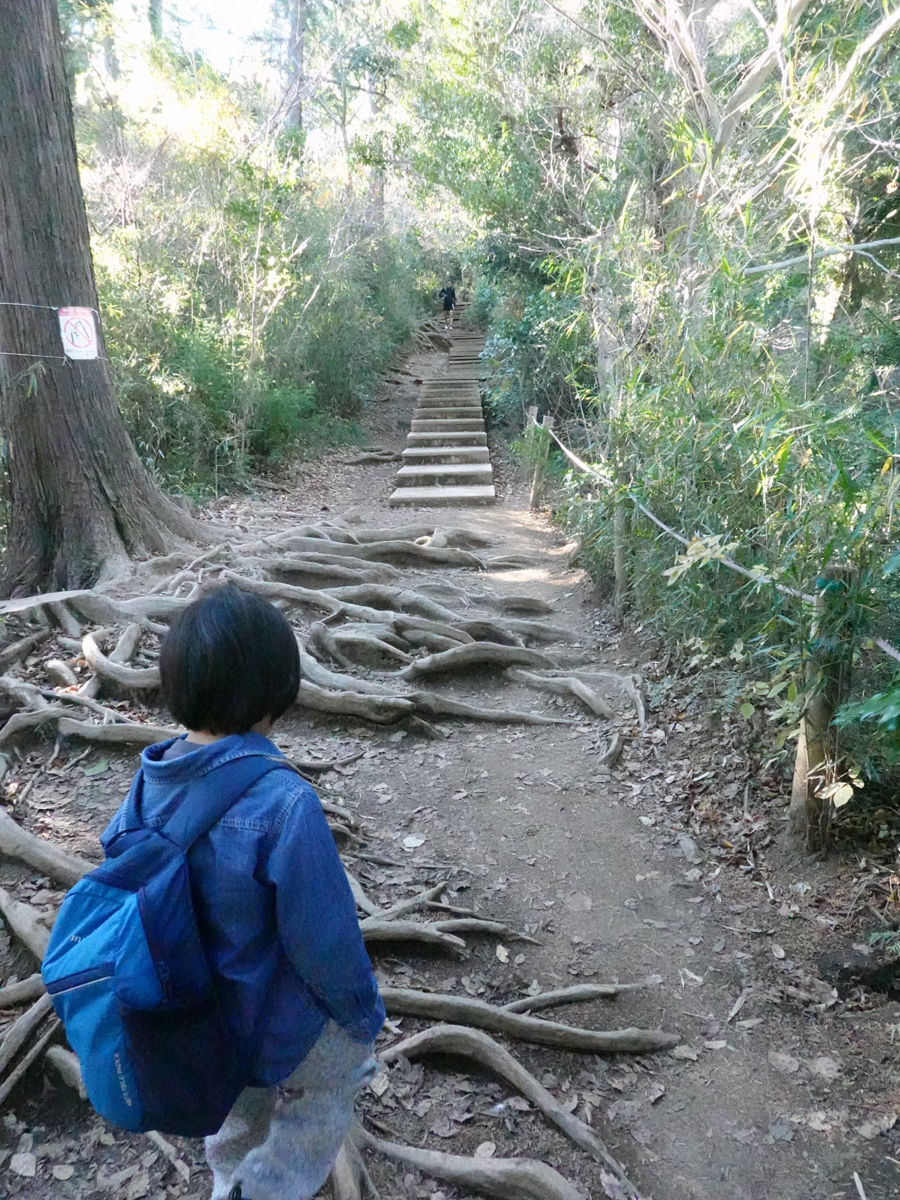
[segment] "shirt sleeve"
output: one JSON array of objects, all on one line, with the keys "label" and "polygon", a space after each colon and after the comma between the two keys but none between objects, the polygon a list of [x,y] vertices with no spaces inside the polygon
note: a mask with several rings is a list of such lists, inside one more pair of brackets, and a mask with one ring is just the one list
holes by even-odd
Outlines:
[{"label": "shirt sleeve", "polygon": [[353,897],[321,805],[313,789],[296,781],[292,790],[293,800],[268,857],[265,870],[266,880],[275,886],[278,934],[283,948],[292,965],[328,1013],[352,1037],[361,1042],[373,1042],[384,1021],[384,1009],[358,923]]}]

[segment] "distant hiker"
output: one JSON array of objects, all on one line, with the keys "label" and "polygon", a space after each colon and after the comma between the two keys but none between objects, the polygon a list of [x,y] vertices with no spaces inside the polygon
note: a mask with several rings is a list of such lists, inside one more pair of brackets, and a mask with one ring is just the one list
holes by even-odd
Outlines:
[{"label": "distant hiker", "polygon": [[[355,1095],[376,1073],[373,1044],[384,1020],[384,1009],[358,924],[355,903],[319,799],[266,736],[295,700],[301,675],[294,629],[271,603],[226,584],[186,607],[174,620],[159,653],[162,691],[172,713],[190,732],[145,749],[132,791],[101,838],[108,860],[69,892],[44,963],[45,982],[83,1066],[88,1094],[100,1112],[130,1129],[152,1128],[205,1137],[206,1158],[213,1172],[212,1200],[307,1200],[318,1192],[331,1171],[351,1120]],[[97,966],[87,957],[102,935],[120,939]]]},{"label": "distant hiker", "polygon": [[[452,313],[456,306],[456,294],[452,282],[448,281],[444,288],[439,292],[439,297],[443,302],[443,309],[445,314]],[[452,323],[452,317],[446,316],[445,319],[448,323]]]}]

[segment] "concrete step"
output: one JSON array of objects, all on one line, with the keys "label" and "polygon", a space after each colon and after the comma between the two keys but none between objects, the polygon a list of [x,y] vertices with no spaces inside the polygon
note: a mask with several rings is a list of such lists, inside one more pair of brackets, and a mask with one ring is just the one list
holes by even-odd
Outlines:
[{"label": "concrete step", "polygon": [[426,447],[434,445],[457,446],[472,446],[485,447],[487,443],[486,433],[480,432],[439,432],[422,432],[410,433],[407,438],[407,446],[412,447]]},{"label": "concrete step", "polygon": [[483,419],[483,411],[480,405],[458,406],[421,407],[414,411],[413,420],[428,419],[466,419],[470,418]]},{"label": "concrete step", "polygon": [[411,432],[415,433],[426,432],[485,432],[484,420],[480,419],[417,419],[412,420]]},{"label": "concrete step", "polygon": [[403,461],[412,465],[418,463],[447,462],[456,463],[489,462],[489,452],[486,446],[467,446],[440,444],[435,444],[431,446],[421,446],[407,447],[402,453]]},{"label": "concrete step", "polygon": [[496,493],[493,485],[477,485],[475,486],[450,486],[400,487],[392,494],[389,501],[390,507],[407,506],[444,506],[486,504],[495,503]]},{"label": "concrete step", "polygon": [[488,463],[440,464],[420,464],[403,466],[396,474],[397,486],[465,485],[472,484],[489,484],[493,482],[492,465]]},{"label": "concrete step", "polygon": [[451,391],[439,396],[419,396],[419,408],[481,408],[481,398],[477,396],[467,396],[465,391],[462,395]]},{"label": "concrete step", "polygon": [[456,398],[466,396],[478,397],[480,393],[480,388],[469,383],[463,385],[452,383],[448,384],[430,384],[422,387],[421,396],[452,396]]}]

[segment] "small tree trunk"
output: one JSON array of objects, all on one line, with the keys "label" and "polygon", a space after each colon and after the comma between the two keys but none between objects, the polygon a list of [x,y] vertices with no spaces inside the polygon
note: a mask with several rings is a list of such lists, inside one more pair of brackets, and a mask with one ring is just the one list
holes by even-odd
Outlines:
[{"label": "small tree trunk", "polygon": [[[614,544],[614,573],[615,583],[614,608],[616,619],[620,624],[623,620],[627,604],[629,587],[628,568],[629,545],[631,536],[631,516],[629,502],[621,495],[617,500],[614,512],[613,540]],[[626,472],[621,470],[617,474],[617,479],[620,486],[627,486],[629,480]]]},{"label": "small tree trunk", "polygon": [[535,451],[535,459],[534,472],[530,495],[530,507],[533,511],[540,506],[547,460],[549,453],[550,440],[549,433],[553,426],[553,420],[551,416],[545,415],[542,420],[540,428],[535,424],[533,432]]},{"label": "small tree trunk", "polygon": [[831,800],[822,795],[825,786],[831,782],[837,765],[838,751],[832,721],[847,689],[850,657],[844,622],[849,571],[842,567],[832,567],[823,573],[826,584],[817,594],[811,634],[816,647],[806,666],[807,684],[817,688],[801,721],[795,763],[788,826],[791,837],[809,851],[817,851],[826,847],[829,841],[832,806]]},{"label": "small tree trunk", "polygon": [[162,38],[163,34],[163,23],[162,0],[148,0],[148,22],[150,27],[151,35],[154,40],[158,40]]},{"label": "small tree trunk", "polygon": [[289,0],[289,25],[287,55],[288,86],[292,88],[293,97],[285,119],[285,126],[301,133],[304,128],[303,92],[305,79],[305,36],[307,20],[307,0]]},{"label": "small tree trunk", "polygon": [[139,461],[114,399],[102,332],[98,330],[100,358],[77,362],[64,358],[56,307],[72,305],[98,309],[86,214],[79,180],[73,122],[64,73],[56,0],[0,1],[0,213],[0,416],[8,445],[10,524],[2,589],[4,594],[82,587],[123,572],[129,555],[169,551],[177,538],[202,540],[202,527],[160,491]]}]

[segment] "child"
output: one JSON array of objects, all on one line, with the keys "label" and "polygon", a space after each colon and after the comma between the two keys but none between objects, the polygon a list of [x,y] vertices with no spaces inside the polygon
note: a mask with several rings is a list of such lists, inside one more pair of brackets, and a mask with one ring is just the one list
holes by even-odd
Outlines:
[{"label": "child", "polygon": [[[214,1176],[213,1200],[308,1200],[328,1177],[351,1119],[355,1094],[374,1074],[373,1044],[385,1014],[360,931],[350,889],[316,793],[297,775],[278,768],[254,783],[189,851],[190,877],[198,926],[235,1046],[249,1051],[253,1075],[218,1132],[206,1140],[206,1155]],[[191,804],[191,784],[211,770],[254,752],[281,757],[266,735],[295,699],[300,673],[297,643],[289,623],[273,605],[228,584],[186,607],[173,623],[159,654],[162,691],[172,713],[189,731],[187,735],[146,749],[142,756],[144,781],[141,810],[145,825],[162,826],[179,804]],[[101,838],[105,846],[121,831],[122,808]]]}]

